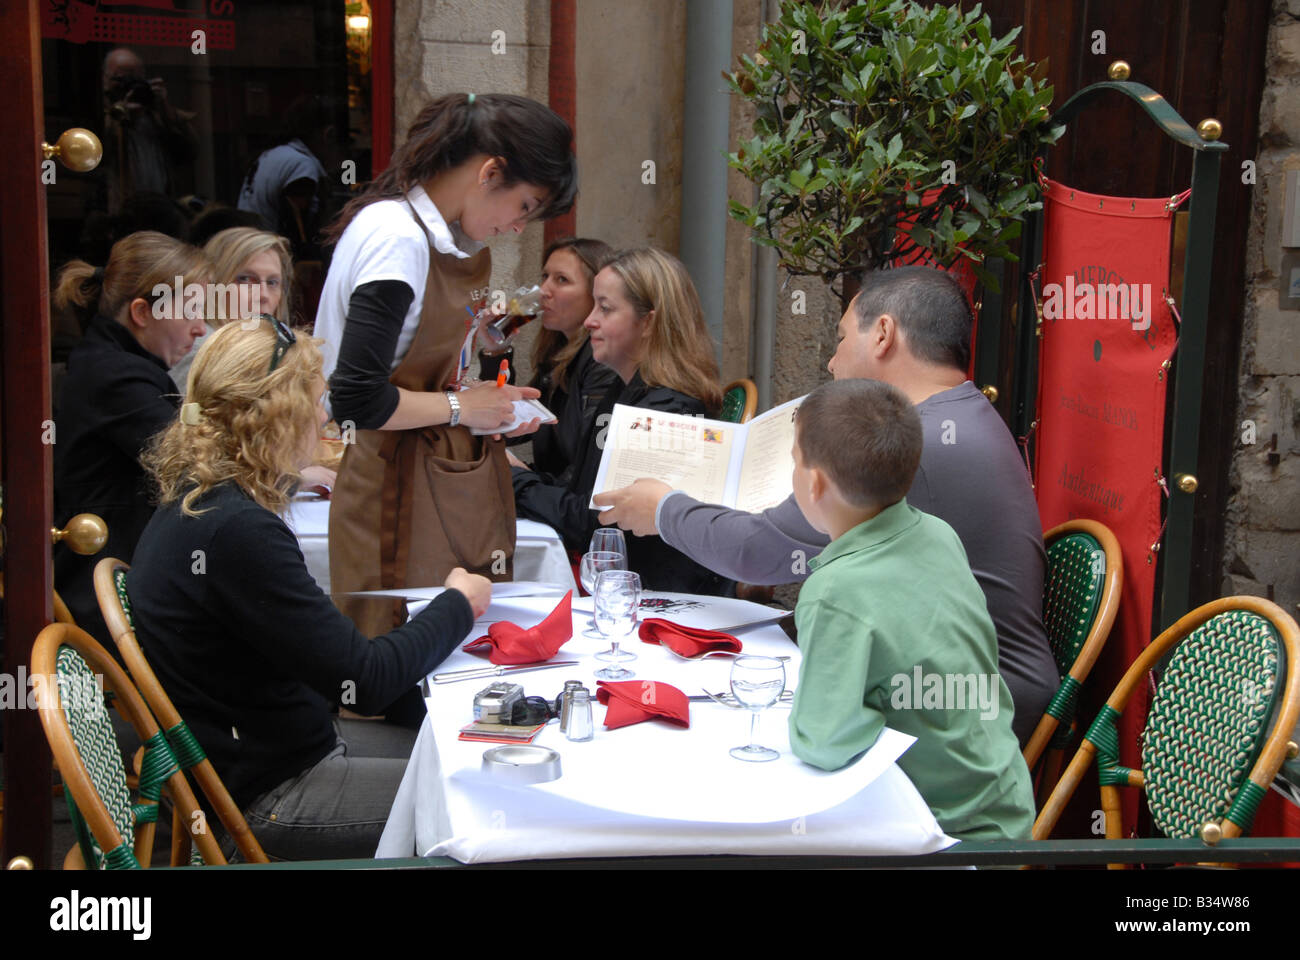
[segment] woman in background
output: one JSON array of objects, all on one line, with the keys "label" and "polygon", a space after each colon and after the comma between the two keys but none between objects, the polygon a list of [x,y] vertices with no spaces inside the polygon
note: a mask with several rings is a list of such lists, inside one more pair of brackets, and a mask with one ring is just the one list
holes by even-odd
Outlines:
[{"label": "woman in background", "polygon": [[543,312],[540,319],[542,327],[534,342],[531,360],[534,373],[530,385],[541,391],[541,402],[556,415],[557,423],[542,425],[532,437],[533,468],[546,482],[563,485],[573,464],[581,458],[581,448],[602,398],[617,378],[613,370],[595,361],[584,323],[594,307],[591,285],[597,272],[612,255],[612,249],[600,240],[568,237],[554,241],[545,249],[541,284]]},{"label": "woman in background", "polygon": [[[167,371],[187,353],[204,328],[205,302],[195,298],[186,316],[185,288],[211,280],[209,264],[201,250],[159,233],[142,230],[114,243],[106,267],[100,269],[75,259],[62,269],[54,294],[55,306],[95,307],[97,313],[70,354],[64,379],[54,445],[54,520],[60,528],[76,513],[91,512],[103,518],[109,531],[105,548],[96,556],[81,556],[65,548],[54,552],[55,585],[78,624],[111,650],[115,649],[98,609],[93,588],[93,565],[103,555],[129,561],[153,510],[147,479],[139,459],[149,439],[175,419],[180,393]],[[174,303],[178,276],[182,284],[182,303]]]},{"label": "woman in background", "polygon": [[[186,390],[189,367],[207,335],[217,328],[236,321],[245,322],[258,317],[270,317],[290,327],[292,314],[293,262],[288,241],[282,236],[251,227],[233,227],[215,234],[203,249],[212,265],[214,283],[223,286],[225,294],[209,306],[209,324],[206,332],[182,361],[172,368],[171,375],[182,391]],[[315,461],[302,470],[301,489],[328,494],[336,481],[336,471]]]},{"label": "woman in background", "polygon": [[[598,523],[596,511],[588,508],[602,452],[597,438],[615,403],[676,414],[714,417],[722,402],[712,341],[705,325],[698,296],[682,262],[655,248],[641,248],[618,253],[601,268],[593,280],[594,306],[585,323],[594,360],[613,370],[617,378],[598,403],[565,481],[552,483],[511,455],[512,477],[519,515],[547,523],[559,531],[570,553],[583,554]],[[627,536],[629,568],[640,573],[646,589],[711,594],[725,593],[730,584],[654,537]]]}]

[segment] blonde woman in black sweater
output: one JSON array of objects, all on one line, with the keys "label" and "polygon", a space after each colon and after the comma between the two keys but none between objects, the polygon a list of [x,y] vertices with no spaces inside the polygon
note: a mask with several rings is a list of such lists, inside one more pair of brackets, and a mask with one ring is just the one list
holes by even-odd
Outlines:
[{"label": "blonde woman in black sweater", "polygon": [[[464,638],[489,601],[490,582],[457,568],[445,580],[447,591],[408,623],[374,639],[362,635],[317,587],[282,516],[324,421],[321,357],[314,341],[268,319],[253,324],[230,324],[212,333],[196,356],[180,418],[156,442],[144,459],[158,486],[161,504],[140,540],[127,584],[141,645],[163,684],[221,775],[268,855],[286,860],[373,856],[413,741],[408,731],[385,724],[335,720],[331,707],[342,704],[362,713],[378,713],[411,691]],[[362,727],[370,743],[361,751],[354,739]]]}]

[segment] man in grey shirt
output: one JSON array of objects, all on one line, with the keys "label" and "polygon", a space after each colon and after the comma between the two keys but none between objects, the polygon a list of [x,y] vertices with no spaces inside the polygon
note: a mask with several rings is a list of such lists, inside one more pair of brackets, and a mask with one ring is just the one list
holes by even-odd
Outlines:
[{"label": "man in grey shirt", "polygon": [[[921,266],[871,273],[839,323],[839,346],[828,366],[835,379],[870,378],[893,384],[915,402],[923,427],[923,452],[907,503],[946,521],[959,534],[998,635],[1000,671],[1015,701],[1014,731],[1024,745],[1060,682],[1040,615],[1046,561],[1038,512],[1025,462],[1005,425],[986,398],[965,378],[972,321],[964,293],[946,273]],[[601,520],[641,535],[658,533],[665,542],[721,575],[752,584],[782,584],[807,578],[807,561],[827,546],[827,539],[806,523],[793,497],[758,515],[700,502],[655,480],[642,479],[627,487],[595,496]]]}]

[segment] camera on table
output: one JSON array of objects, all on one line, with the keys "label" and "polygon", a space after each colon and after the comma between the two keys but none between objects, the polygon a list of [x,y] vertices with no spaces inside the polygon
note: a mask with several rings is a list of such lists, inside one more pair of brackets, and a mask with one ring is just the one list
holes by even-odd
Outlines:
[{"label": "camera on table", "polygon": [[507,725],[511,724],[515,705],[524,699],[524,691],[521,685],[498,680],[476,694],[473,703],[475,721]]}]

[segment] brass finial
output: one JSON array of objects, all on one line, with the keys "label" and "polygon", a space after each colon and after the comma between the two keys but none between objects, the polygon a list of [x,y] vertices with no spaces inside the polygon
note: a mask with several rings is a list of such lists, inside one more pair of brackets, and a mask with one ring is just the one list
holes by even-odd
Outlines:
[{"label": "brass finial", "polygon": [[95,514],[83,513],[72,517],[63,530],[51,529],[52,543],[65,541],[74,552],[83,555],[91,555],[102,549],[107,540],[108,533],[106,523]]},{"label": "brass finial", "polygon": [[990,403],[996,404],[999,396],[999,392],[995,385],[987,385],[981,388],[981,392],[986,396]]},{"label": "brass finial", "polygon": [[1294,759],[1298,756],[1300,756],[1300,746],[1294,741],[1288,741],[1286,749],[1286,755],[1287,759]]},{"label": "brass finial", "polygon": [[1203,842],[1211,846],[1215,845],[1222,839],[1222,829],[1218,823],[1211,821],[1203,825],[1200,832]]},{"label": "brass finial", "polygon": [[91,130],[75,127],[65,131],[53,147],[46,143],[42,143],[43,154],[46,159],[57,158],[64,166],[73,171],[84,173],[95,169],[102,158],[103,150],[101,141]]},{"label": "brass finial", "polygon": [[1206,118],[1197,125],[1197,131],[1203,140],[1210,141],[1217,141],[1221,137],[1222,131],[1222,126],[1218,120],[1213,118]]},{"label": "brass finial", "polygon": [[1123,60],[1116,60],[1108,67],[1108,75],[1111,80],[1118,81],[1128,81],[1131,75],[1131,69],[1129,64]]},{"label": "brass finial", "polygon": [[1181,492],[1189,494],[1195,493],[1198,488],[1198,480],[1194,475],[1186,474],[1179,474],[1176,478],[1177,485]]},{"label": "brass finial", "polygon": [[19,855],[10,860],[5,869],[12,870],[34,870],[34,864],[32,860],[26,856]]}]

